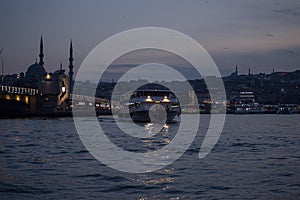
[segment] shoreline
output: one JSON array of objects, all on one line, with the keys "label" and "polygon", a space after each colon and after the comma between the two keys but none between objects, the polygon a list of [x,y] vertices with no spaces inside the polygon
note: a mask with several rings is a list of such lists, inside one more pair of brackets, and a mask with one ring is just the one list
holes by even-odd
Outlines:
[{"label": "shoreline", "polygon": [[[30,118],[28,119],[37,118],[60,118],[73,117],[73,114],[71,113],[54,113],[50,114],[26,114],[12,115],[0,116],[0,120],[5,119],[23,119]],[[300,114],[300,113],[226,113],[226,115],[295,115]],[[104,112],[100,114],[95,115],[98,117],[103,116],[112,116],[113,114],[109,112]],[[211,115],[212,113],[182,113],[182,115],[190,114],[192,115],[196,114],[203,115]],[[213,113],[215,114],[223,114],[221,113]],[[82,116],[85,117],[89,117],[87,116]]]}]

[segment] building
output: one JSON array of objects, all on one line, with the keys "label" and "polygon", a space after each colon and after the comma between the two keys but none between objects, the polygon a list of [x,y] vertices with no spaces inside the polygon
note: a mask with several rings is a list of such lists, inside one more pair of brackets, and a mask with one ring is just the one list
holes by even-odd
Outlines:
[{"label": "building", "polygon": [[49,114],[59,112],[66,112],[69,108],[71,89],[73,85],[73,50],[72,41],[70,42],[69,59],[69,72],[70,73],[66,74],[61,63],[57,70],[53,72],[47,72],[44,63],[44,54],[43,37],[40,38],[40,43],[39,62],[35,61],[36,62],[28,67],[26,72],[19,75],[15,74],[5,76],[4,81],[2,85],[14,86],[16,87],[33,88],[38,90],[37,100],[35,104],[36,108],[32,109],[38,114]]}]

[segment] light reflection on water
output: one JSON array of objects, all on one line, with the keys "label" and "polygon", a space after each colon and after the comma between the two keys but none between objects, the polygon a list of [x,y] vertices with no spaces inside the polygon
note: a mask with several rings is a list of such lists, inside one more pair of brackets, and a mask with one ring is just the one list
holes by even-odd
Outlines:
[{"label": "light reflection on water", "polygon": [[[11,120],[0,120],[0,199],[7,199],[112,199],[197,199],[201,198],[210,199],[241,199],[248,198],[295,199],[299,198],[300,184],[299,172],[300,160],[300,129],[299,125],[300,115],[253,115],[249,116],[231,115],[227,116],[225,127],[220,139],[211,153],[203,160],[198,159],[198,153],[208,123],[209,115],[204,115],[200,125],[201,129],[188,151],[178,160],[171,165],[155,172],[144,174],[129,174],[110,169],[97,161],[86,151],[77,134],[72,119],[68,118],[41,120],[37,119]],[[111,139],[131,150],[154,150],[169,143],[173,136],[174,130],[177,130],[178,124],[169,124],[162,129],[161,134],[156,134],[154,138],[142,138],[143,143],[138,145],[133,137],[123,141],[114,125],[114,120],[110,117],[104,117],[98,120],[109,132]],[[151,131],[151,124],[147,124],[143,128]]]}]

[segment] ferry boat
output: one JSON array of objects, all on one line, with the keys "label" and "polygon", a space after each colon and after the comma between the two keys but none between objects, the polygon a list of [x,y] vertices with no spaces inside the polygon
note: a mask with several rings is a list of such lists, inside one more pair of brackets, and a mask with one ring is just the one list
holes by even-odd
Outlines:
[{"label": "ferry boat", "polygon": [[175,95],[171,91],[167,90],[157,89],[143,89],[137,90],[131,95],[130,100],[127,106],[129,106],[129,114],[133,121],[138,122],[147,122],[164,123],[168,123],[173,121],[175,117],[181,115],[181,108],[178,100]]}]

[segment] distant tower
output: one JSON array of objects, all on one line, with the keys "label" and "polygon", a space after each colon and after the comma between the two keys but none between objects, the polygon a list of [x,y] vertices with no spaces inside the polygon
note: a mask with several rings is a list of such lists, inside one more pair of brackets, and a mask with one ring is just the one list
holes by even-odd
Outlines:
[{"label": "distant tower", "polygon": [[238,76],[238,68],[236,64],[236,72],[235,70],[236,76]]},{"label": "distant tower", "polygon": [[73,70],[73,66],[74,68],[73,63],[73,52],[72,41],[71,39],[70,46],[70,50],[69,54],[70,52],[69,63],[69,86],[71,93],[73,90],[73,73],[74,75]]},{"label": "distant tower", "polygon": [[39,64],[43,66],[44,65],[43,56],[44,58],[43,49],[43,40],[41,35],[40,44],[40,52],[39,57],[40,59]]},{"label": "distant tower", "polygon": [[250,66],[248,70],[248,75],[251,75],[251,71]]}]

